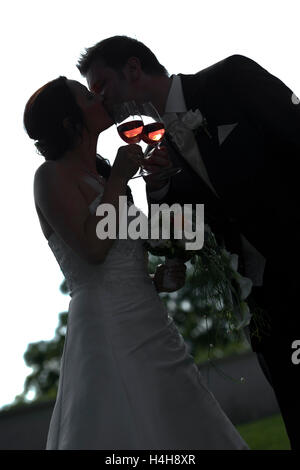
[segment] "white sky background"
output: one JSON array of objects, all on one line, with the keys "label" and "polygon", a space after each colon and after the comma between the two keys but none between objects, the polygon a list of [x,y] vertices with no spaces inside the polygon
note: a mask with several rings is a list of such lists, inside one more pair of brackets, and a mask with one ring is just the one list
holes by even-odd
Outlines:
[{"label": "white sky background", "polygon": [[[36,153],[33,143],[27,136],[23,128],[22,117],[26,101],[38,87],[62,74],[86,84],[75,66],[80,54],[84,49],[109,36],[123,34],[137,38],[150,47],[170,73],[194,73],[234,53],[246,55],[280,78],[299,96],[300,92],[299,45],[299,6],[296,1],[288,1],[188,0],[182,1],[174,0],[128,1],[112,0],[56,1],[11,1],[2,4],[0,21],[1,49],[0,125],[1,133],[1,268],[2,286],[0,298],[1,312],[0,351],[0,407],[13,401],[16,395],[22,392],[24,380],[31,370],[25,366],[23,355],[29,343],[53,338],[59,313],[67,310],[70,298],[60,293],[59,286],[64,277],[42,234],[34,206],[32,184],[35,171],[44,159]],[[118,147],[123,144],[113,127],[99,138],[99,152],[113,162]],[[136,205],[147,211],[143,179],[139,178],[131,183]]]}]

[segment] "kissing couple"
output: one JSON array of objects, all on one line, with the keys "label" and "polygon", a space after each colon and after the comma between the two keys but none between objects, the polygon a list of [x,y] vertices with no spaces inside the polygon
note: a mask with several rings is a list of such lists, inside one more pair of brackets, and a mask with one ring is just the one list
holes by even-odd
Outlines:
[{"label": "kissing couple", "polygon": [[[239,256],[241,272],[252,280],[255,299],[268,313],[272,321],[269,335],[261,334],[259,342],[251,332],[258,327],[250,321],[251,342],[260,364],[276,395],[292,447],[298,447],[297,426],[300,413],[297,394],[298,370],[291,360],[293,340],[300,338],[299,319],[296,309],[297,254],[294,249],[298,237],[296,201],[296,155],[300,112],[293,93],[279,80],[248,57],[233,55],[193,75],[170,75],[149,48],[137,40],[124,36],[116,36],[101,41],[81,55],[77,65],[88,86],[62,76],[44,85],[31,96],[24,110],[24,127],[45,160],[37,170],[34,179],[35,205],[42,231],[66,279],[71,295],[68,314],[68,325],[62,359],[58,391],[47,440],[47,449],[249,449],[207,387],[181,335],[158,294],[168,290],[165,285],[166,266],[160,265],[152,277],[148,272],[148,256],[141,239],[99,239],[95,233],[99,218],[95,209],[103,204],[111,204],[118,214],[119,196],[127,196],[129,208],[134,203],[128,183],[141,166],[152,173],[144,177],[148,203],[187,204],[204,203],[206,216],[213,231],[221,237],[227,249]],[[133,100],[137,103],[151,102],[162,117],[166,131],[162,148],[156,148],[146,161],[140,146],[136,144],[121,145],[112,166],[97,152],[97,142],[101,133],[114,124],[113,113],[115,105]],[[178,290],[184,285],[186,266],[182,263],[167,270]],[[191,119],[192,115],[199,117],[196,129]],[[181,168],[180,172],[170,176],[172,168]]]}]

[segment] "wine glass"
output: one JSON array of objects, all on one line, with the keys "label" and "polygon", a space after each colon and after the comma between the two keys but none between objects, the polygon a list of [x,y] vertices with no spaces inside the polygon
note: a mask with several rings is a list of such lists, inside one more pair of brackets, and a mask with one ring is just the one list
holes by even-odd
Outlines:
[{"label": "wine glass", "polygon": [[140,114],[139,108],[134,101],[130,101],[115,105],[114,104],[113,111],[114,119],[116,124],[119,135],[126,143],[131,144],[135,144],[140,142],[144,124]]},{"label": "wine glass", "polygon": [[[163,121],[158,112],[154,106],[151,102],[147,102],[139,105],[140,114],[142,118],[144,124],[141,136],[142,140],[149,145],[144,153],[144,157],[146,160],[150,158],[153,152],[156,148],[160,148],[160,145],[164,137],[165,131],[165,127]],[[156,172],[157,176],[162,178],[169,177],[178,173],[182,170],[179,166],[166,169],[162,170],[160,172]],[[142,167],[139,174],[133,178],[154,174],[152,172]]]},{"label": "wine glass", "polygon": [[122,140],[129,144],[136,144],[140,142],[142,135],[143,128],[144,124],[141,116],[140,111],[135,101],[129,101],[114,105],[113,110],[113,114],[118,133]]}]

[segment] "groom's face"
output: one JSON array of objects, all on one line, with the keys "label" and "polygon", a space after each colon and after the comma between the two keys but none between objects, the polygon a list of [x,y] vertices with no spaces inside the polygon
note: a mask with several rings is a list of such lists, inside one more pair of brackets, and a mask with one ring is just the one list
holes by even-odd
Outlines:
[{"label": "groom's face", "polygon": [[113,105],[119,103],[133,99],[132,92],[132,88],[127,76],[123,71],[119,71],[107,66],[101,61],[95,61],[91,66],[86,76],[87,83],[90,90],[95,93],[103,96],[103,104],[109,114],[112,116]]}]

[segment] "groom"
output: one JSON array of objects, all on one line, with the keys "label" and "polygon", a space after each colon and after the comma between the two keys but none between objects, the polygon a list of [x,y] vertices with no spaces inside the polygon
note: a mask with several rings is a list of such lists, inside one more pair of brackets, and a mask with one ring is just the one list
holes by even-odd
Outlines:
[{"label": "groom", "polygon": [[268,380],[274,389],[293,449],[300,449],[298,426],[300,418],[300,401],[298,397],[300,366],[292,361],[294,342],[300,339],[300,318],[298,295],[300,257],[298,246],[300,227],[300,214],[297,201],[300,153],[300,101],[286,85],[251,59],[240,55],[232,55],[193,75],[169,75],[153,53],[144,45],[136,40],[123,36],[116,36],[104,40],[87,50],[81,57],[77,66],[92,91],[103,95],[105,108],[110,112],[115,103],[133,99],[139,102],[151,101],[163,117],[167,132],[165,141],[172,165],[181,167],[182,171],[168,180],[160,180],[158,171],[169,165],[168,159],[153,157],[148,166],[158,174],[146,177],[148,203],[205,203],[205,220],[217,235],[221,237],[229,251],[239,254],[240,272],[253,280],[253,299],[264,312],[257,324],[252,318],[250,326],[252,347]]}]

